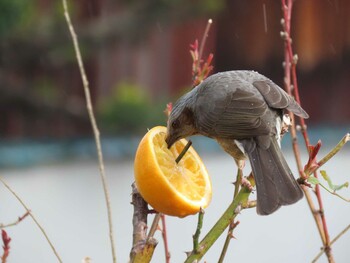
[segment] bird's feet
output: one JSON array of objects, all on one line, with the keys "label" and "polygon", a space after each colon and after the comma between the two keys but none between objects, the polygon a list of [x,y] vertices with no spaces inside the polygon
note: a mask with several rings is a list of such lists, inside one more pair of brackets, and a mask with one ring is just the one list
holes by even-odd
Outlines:
[{"label": "bird's feet", "polygon": [[247,180],[244,176],[241,181],[241,185],[244,187],[248,188],[250,192],[253,191],[253,187],[250,182],[251,181]]}]

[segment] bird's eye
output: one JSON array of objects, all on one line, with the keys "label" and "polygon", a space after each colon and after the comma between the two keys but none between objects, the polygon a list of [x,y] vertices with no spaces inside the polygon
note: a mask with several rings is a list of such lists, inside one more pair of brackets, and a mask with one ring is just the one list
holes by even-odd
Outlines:
[{"label": "bird's eye", "polygon": [[179,122],[180,121],[176,120],[172,122],[172,127],[173,129],[177,129],[179,126]]}]

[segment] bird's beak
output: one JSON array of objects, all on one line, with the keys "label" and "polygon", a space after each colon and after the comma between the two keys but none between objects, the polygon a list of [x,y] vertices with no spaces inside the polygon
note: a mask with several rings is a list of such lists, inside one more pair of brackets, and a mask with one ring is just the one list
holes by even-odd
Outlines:
[{"label": "bird's beak", "polygon": [[169,135],[171,134],[168,134],[165,140],[167,144],[167,148],[170,149],[171,146],[176,142],[176,138],[172,136]]}]

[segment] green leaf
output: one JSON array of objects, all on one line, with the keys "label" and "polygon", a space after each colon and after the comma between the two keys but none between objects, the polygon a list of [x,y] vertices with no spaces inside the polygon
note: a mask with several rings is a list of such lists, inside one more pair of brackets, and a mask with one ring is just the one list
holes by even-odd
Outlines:
[{"label": "green leaf", "polygon": [[331,178],[327,175],[326,171],[322,170],[320,172],[323,178],[327,181],[329,188],[333,190],[333,191],[337,191],[343,189],[341,188],[347,187],[350,185],[348,184],[350,183],[346,182],[340,185],[334,185],[331,180]]},{"label": "green leaf", "polygon": [[307,179],[308,182],[313,185],[316,185],[320,183],[318,179],[319,178],[317,178],[313,176],[309,176]]}]

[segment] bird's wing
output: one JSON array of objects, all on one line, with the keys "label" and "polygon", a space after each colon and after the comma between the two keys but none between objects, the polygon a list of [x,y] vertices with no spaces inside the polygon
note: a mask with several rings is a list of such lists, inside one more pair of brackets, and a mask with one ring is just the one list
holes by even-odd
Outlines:
[{"label": "bird's wing", "polygon": [[243,83],[228,83],[222,82],[209,85],[203,86],[198,94],[196,102],[196,114],[197,127],[201,132],[210,137],[242,139],[257,136],[268,135],[271,131],[274,122],[273,118],[274,114],[270,111],[268,106],[260,92],[251,84],[247,82]]},{"label": "bird's wing", "polygon": [[269,106],[276,109],[286,109],[303,118],[308,118],[308,115],[294,99],[272,81],[268,79],[264,80],[254,81],[253,84],[259,91],[263,96]]}]

